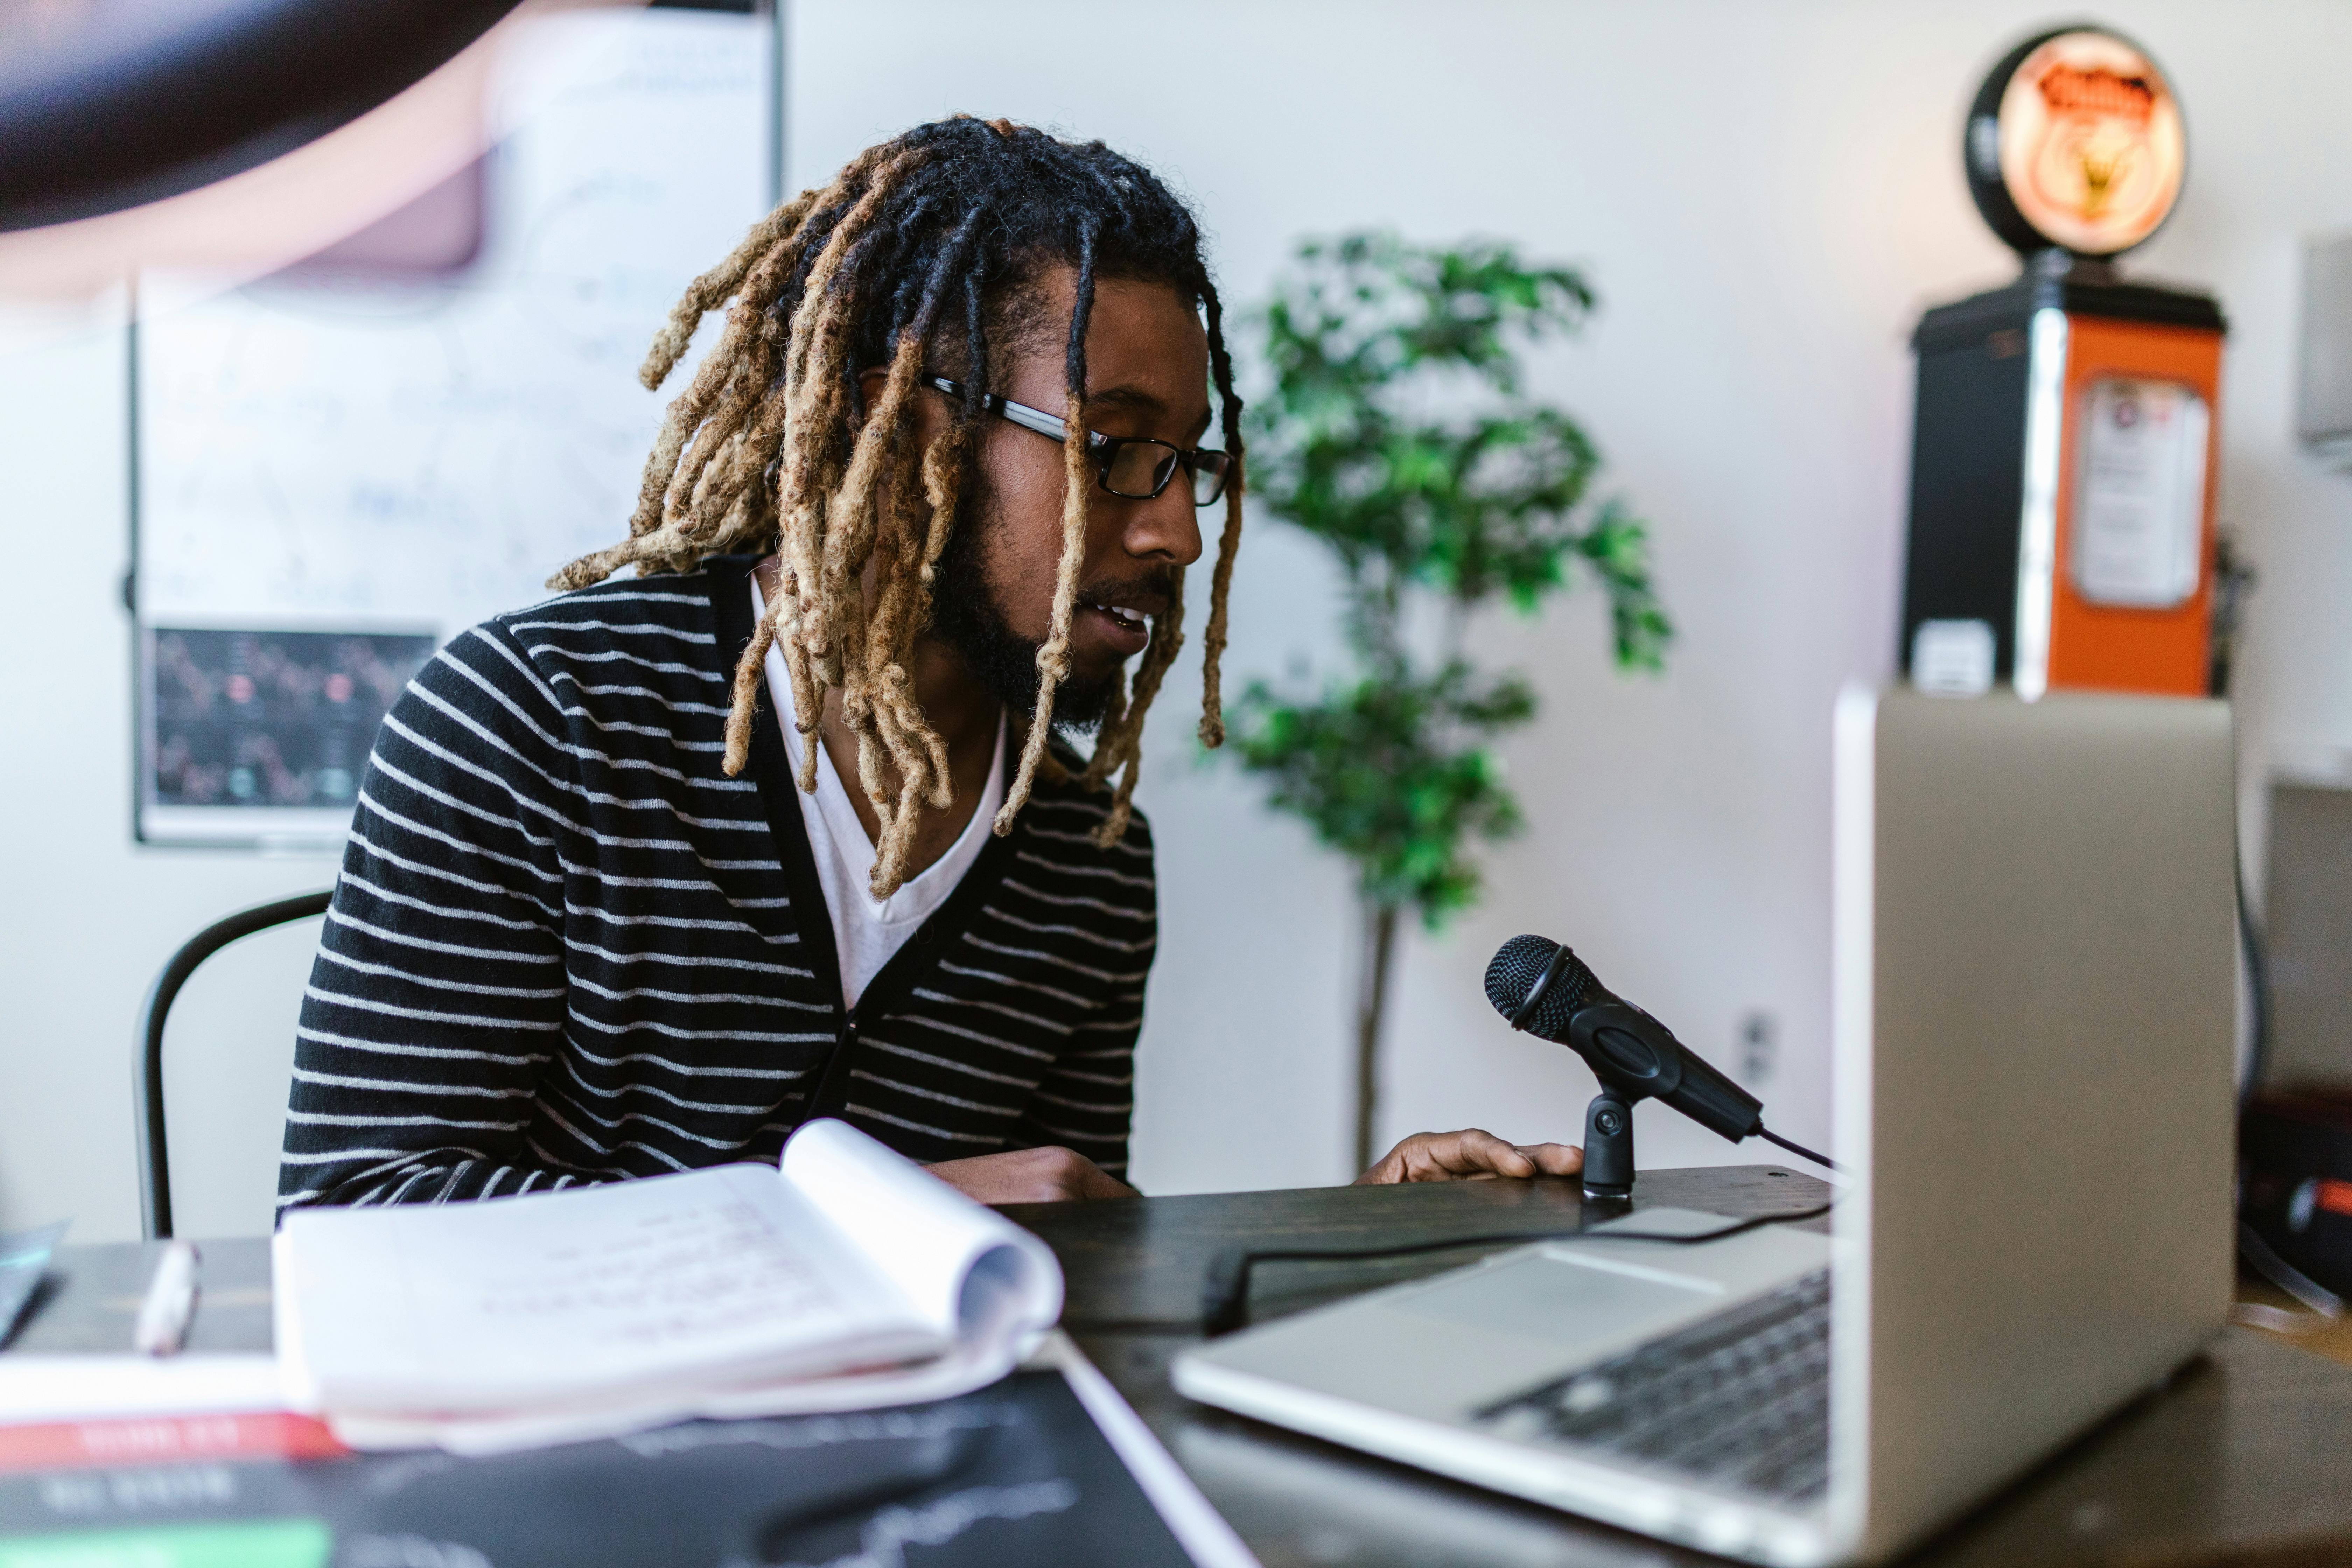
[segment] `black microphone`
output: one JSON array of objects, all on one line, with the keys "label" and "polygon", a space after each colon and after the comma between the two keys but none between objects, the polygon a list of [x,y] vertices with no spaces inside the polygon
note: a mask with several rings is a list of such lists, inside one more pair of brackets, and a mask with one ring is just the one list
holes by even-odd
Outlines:
[{"label": "black microphone", "polygon": [[1590,1195],[1614,1197],[1629,1194],[1633,1179],[1631,1104],[1646,1097],[1659,1100],[1735,1143],[1762,1131],[1761,1102],[1684,1045],[1656,1018],[1606,989],[1588,967],[1565,946],[1540,936],[1521,934],[1501,946],[1486,972],[1486,994],[1513,1027],[1574,1049],[1591,1065],[1603,1089],[1587,1112],[1585,1188]]}]

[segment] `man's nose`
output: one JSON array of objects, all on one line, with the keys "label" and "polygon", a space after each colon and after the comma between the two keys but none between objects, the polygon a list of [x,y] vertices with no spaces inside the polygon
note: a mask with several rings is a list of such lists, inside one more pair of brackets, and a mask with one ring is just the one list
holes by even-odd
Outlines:
[{"label": "man's nose", "polygon": [[1147,500],[1121,501],[1120,544],[1130,558],[1163,560],[1179,567],[1189,566],[1202,554],[1202,541],[1188,475],[1180,468],[1159,496]]}]

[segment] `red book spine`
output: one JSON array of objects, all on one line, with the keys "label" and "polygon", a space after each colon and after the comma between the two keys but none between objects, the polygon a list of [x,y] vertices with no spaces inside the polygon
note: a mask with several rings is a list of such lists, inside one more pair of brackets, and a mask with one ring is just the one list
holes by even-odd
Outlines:
[{"label": "red book spine", "polygon": [[163,1416],[0,1426],[0,1473],[248,1458],[321,1459],[345,1456],[350,1452],[319,1419],[280,1412],[199,1416]]}]

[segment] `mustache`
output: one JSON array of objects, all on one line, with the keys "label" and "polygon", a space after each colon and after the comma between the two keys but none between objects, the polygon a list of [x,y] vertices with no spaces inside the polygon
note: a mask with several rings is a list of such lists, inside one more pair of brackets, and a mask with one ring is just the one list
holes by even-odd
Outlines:
[{"label": "mustache", "polygon": [[1080,604],[1109,602],[1124,598],[1146,598],[1167,602],[1175,599],[1182,578],[1182,568],[1169,565],[1124,575],[1096,578],[1081,584],[1076,600]]}]

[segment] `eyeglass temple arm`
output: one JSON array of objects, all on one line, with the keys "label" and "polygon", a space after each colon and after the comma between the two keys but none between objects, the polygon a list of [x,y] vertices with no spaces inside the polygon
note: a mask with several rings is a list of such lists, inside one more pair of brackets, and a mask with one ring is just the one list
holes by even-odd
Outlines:
[{"label": "eyeglass temple arm", "polygon": [[[1065,421],[1045,412],[992,393],[982,393],[980,401],[982,408],[1024,428],[1059,441],[1067,439],[1067,428]],[[963,384],[946,377],[931,376],[925,379],[929,386],[960,399],[964,396],[967,390]],[[1107,439],[1098,433],[1088,431],[1089,447],[1101,446]]]}]

